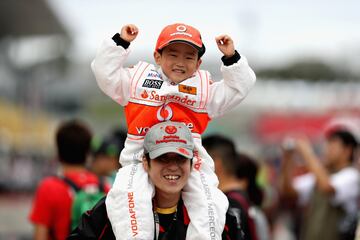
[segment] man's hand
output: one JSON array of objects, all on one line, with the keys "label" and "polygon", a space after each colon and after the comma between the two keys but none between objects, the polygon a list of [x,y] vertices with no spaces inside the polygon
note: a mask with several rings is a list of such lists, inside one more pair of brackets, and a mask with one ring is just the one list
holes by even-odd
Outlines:
[{"label": "man's hand", "polygon": [[231,57],[235,54],[235,50],[233,41],[231,37],[227,35],[221,35],[215,38],[217,45],[219,49],[224,55],[226,58]]},{"label": "man's hand", "polygon": [[126,41],[131,42],[136,38],[138,34],[138,30],[137,26],[136,26],[132,24],[128,24],[123,26],[120,33],[120,37]]},{"label": "man's hand", "polygon": [[315,154],[312,147],[310,142],[307,138],[303,137],[297,139],[295,145],[296,150],[299,152],[302,157],[306,159],[307,157],[311,157],[315,156]]}]

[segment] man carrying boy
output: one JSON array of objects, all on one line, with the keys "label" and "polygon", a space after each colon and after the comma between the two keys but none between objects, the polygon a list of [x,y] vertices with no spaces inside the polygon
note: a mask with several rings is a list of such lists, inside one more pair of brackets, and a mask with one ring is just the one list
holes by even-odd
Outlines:
[{"label": "man carrying boy", "polygon": [[[145,62],[140,62],[131,68],[124,68],[123,65],[129,53],[129,44],[137,37],[138,29],[135,25],[125,25],[121,30],[121,34],[116,34],[111,41],[105,41],[99,50],[95,59],[91,65],[99,86],[105,93],[124,107],[128,126],[128,136],[120,158],[123,168],[119,170],[114,184],[106,200],[107,210],[115,235],[117,239],[148,239],[152,238],[154,230],[151,206],[151,199],[154,193],[153,186],[149,180],[140,162],[143,154],[143,142],[146,131],[156,123],[169,120],[183,123],[192,131],[196,148],[192,172],[189,181],[182,194],[183,199],[191,220],[187,233],[187,239],[220,239],[225,221],[225,214],[228,206],[228,202],[225,195],[217,188],[218,180],[214,172],[214,163],[201,144],[201,135],[205,130],[210,119],[220,116],[238,105],[245,97],[255,82],[255,74],[248,65],[245,57],[239,55],[235,49],[232,39],[225,34],[215,38],[219,49],[224,54],[222,70],[224,81],[212,82],[209,72],[200,70],[201,57],[205,52],[205,48],[198,30],[188,25],[179,23],[166,26],[159,35],[154,54],[154,58],[160,68]],[[135,204],[133,208],[129,208],[129,195]]]},{"label": "man carrying boy", "polygon": [[[144,143],[144,147],[143,166],[155,188],[155,194],[152,200],[152,208],[154,216],[155,230],[151,239],[160,240],[185,240],[188,225],[191,220],[183,203],[181,195],[182,190],[187,183],[191,173],[194,147],[194,141],[191,133],[187,127],[181,123],[166,121],[155,125],[147,132]],[[107,217],[105,199],[101,199],[98,203],[92,210],[87,212],[83,215],[78,227],[74,230],[68,238],[68,240],[86,240],[95,239],[99,240],[103,239],[110,240],[115,239],[111,223]],[[235,216],[227,212],[226,219],[226,227],[222,234],[222,239],[230,240],[242,240],[242,233]],[[168,129],[172,129],[170,135]]]}]

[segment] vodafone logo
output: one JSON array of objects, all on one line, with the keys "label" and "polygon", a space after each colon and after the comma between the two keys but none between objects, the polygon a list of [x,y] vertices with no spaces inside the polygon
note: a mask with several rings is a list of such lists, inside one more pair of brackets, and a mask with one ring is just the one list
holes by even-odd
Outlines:
[{"label": "vodafone logo", "polygon": [[177,128],[174,126],[173,126],[169,125],[171,126],[166,126],[165,128],[165,132],[169,134],[175,134],[177,132]]},{"label": "vodafone logo", "polygon": [[171,107],[170,107],[167,105],[163,105],[157,112],[157,119],[160,121],[166,121],[171,119],[173,115],[173,111],[172,111]]},{"label": "vodafone logo", "polygon": [[178,25],[176,28],[177,31],[180,32],[184,32],[188,29],[183,25]]}]

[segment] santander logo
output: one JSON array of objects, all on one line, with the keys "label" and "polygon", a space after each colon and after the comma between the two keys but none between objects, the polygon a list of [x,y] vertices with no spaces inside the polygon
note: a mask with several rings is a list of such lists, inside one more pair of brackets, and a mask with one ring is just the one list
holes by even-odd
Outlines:
[{"label": "santander logo", "polygon": [[145,99],[148,98],[148,94],[146,90],[144,90],[141,95],[141,97]]},{"label": "santander logo", "polygon": [[166,126],[165,128],[165,132],[169,134],[175,134],[177,132],[177,128],[174,126],[168,125],[170,126]]}]

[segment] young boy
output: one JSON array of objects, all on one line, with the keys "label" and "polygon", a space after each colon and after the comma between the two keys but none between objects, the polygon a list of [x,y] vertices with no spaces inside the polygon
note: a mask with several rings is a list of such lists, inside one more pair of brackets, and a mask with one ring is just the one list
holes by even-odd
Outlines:
[{"label": "young boy", "polygon": [[[153,213],[151,200],[154,194],[154,190],[141,164],[144,135],[151,126],[159,122],[169,120],[184,123],[192,132],[197,150],[194,152],[193,167],[189,182],[184,189],[182,196],[191,220],[187,233],[187,239],[221,239],[228,202],[224,194],[217,188],[218,180],[214,172],[214,163],[201,144],[201,135],[205,130],[210,119],[220,116],[240,103],[245,97],[255,82],[255,74],[248,65],[246,59],[235,50],[232,39],[226,35],[222,35],[216,38],[216,42],[220,51],[224,54],[222,70],[224,81],[212,82],[209,72],[200,70],[201,57],[206,51],[199,31],[191,26],[180,23],[176,23],[165,27],[159,35],[154,53],[154,60],[160,67],[141,61],[132,68],[122,67],[130,52],[128,48],[130,44],[138,35],[138,28],[131,24],[123,26],[120,33],[115,34],[111,41],[107,39],[100,48],[95,59],[92,64],[92,68],[100,88],[113,99],[124,107],[128,126],[128,135],[124,149],[121,153],[120,160],[123,167],[119,170],[114,184],[106,200],[107,212],[117,239],[154,239]],[[162,176],[168,181],[176,183],[180,179],[177,174],[172,175],[170,170]]]}]

